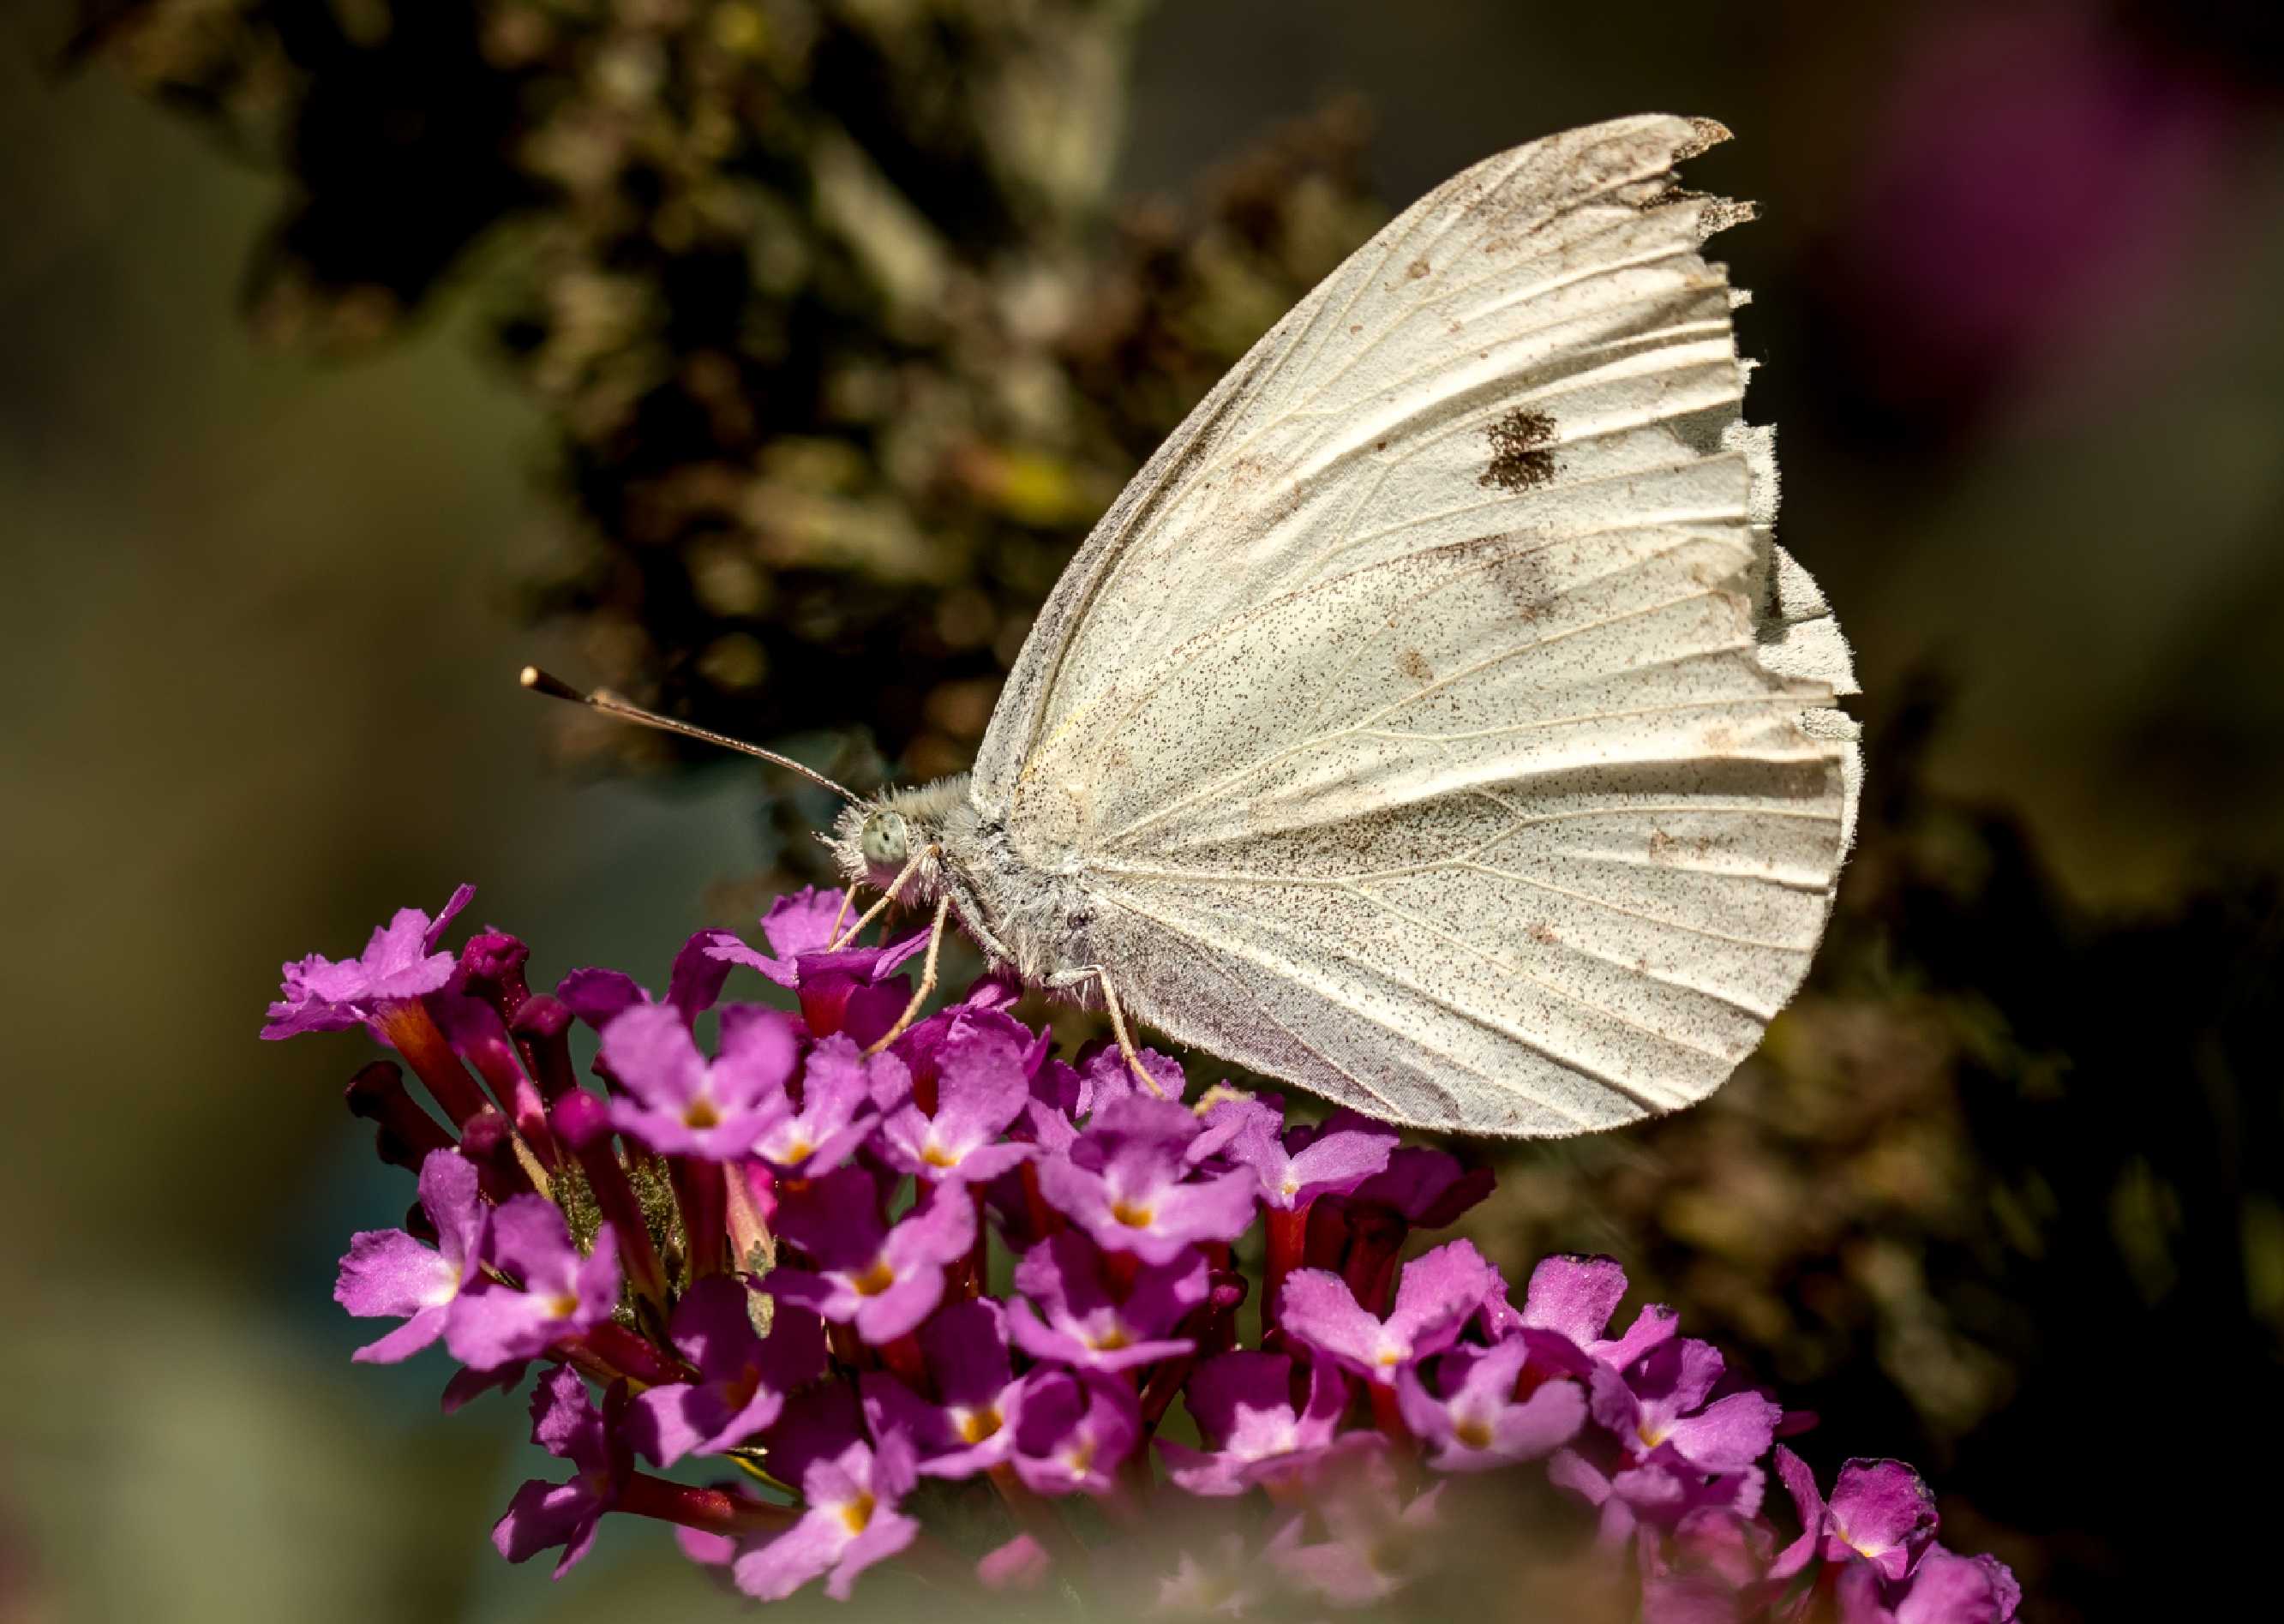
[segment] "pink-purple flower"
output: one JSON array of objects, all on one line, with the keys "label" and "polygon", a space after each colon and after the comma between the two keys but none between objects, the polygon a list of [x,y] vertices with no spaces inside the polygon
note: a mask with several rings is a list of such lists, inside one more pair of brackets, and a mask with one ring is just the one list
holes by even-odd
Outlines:
[{"label": "pink-purple flower", "polygon": [[1248,1169],[1193,1178],[1185,1152],[1201,1129],[1195,1115],[1171,1099],[1137,1095],[1118,1099],[1099,1109],[1066,1156],[1046,1160],[1039,1174],[1039,1188],[1045,1200],[1090,1235],[1104,1251],[1130,1253],[1146,1263],[1168,1264],[1198,1242],[1232,1242],[1255,1220],[1256,1177]]},{"label": "pink-purple flower", "polygon": [[1407,1427],[1428,1447],[1429,1464],[1443,1472],[1484,1471],[1544,1456],[1571,1441],[1587,1418],[1586,1394],[1576,1381],[1558,1379],[1537,1385],[1526,1396],[1517,1397],[1531,1349],[1521,1338],[1512,1338],[1487,1348],[1456,1348],[1430,1362],[1417,1362],[1400,1370],[1396,1381],[1400,1413]]},{"label": "pink-purple flower", "polygon": [[832,946],[836,930],[849,921],[839,895],[809,889],[778,900],[760,925],[772,952],[763,955],[725,931],[709,933],[707,952],[724,966],[746,965],[796,994],[808,1030],[818,1037],[844,1032],[859,1044],[869,1045],[885,1033],[909,1000],[910,989],[893,972],[925,948],[926,932],[915,933],[887,947]]},{"label": "pink-purple flower", "polygon": [[1012,1465],[1023,1484],[1035,1494],[1053,1496],[1074,1494],[1105,1495],[1115,1487],[1116,1472],[1132,1453],[1140,1439],[1140,1422],[1134,1389],[1126,1383],[1096,1373],[1043,1369],[1028,1378],[1014,1425]]},{"label": "pink-purple flower", "polygon": [[1842,1466],[1829,1503],[1821,1496],[1808,1465],[1789,1449],[1779,1445],[1773,1455],[1777,1472],[1794,1502],[1803,1532],[1776,1560],[1779,1577],[1800,1570],[1813,1559],[1846,1564],[1860,1558],[1887,1581],[1904,1578],[1935,1537],[1939,1520],[1934,1500],[1920,1475],[1905,1464],[1891,1460],[1850,1460]]},{"label": "pink-purple flower", "polygon": [[1530,1338],[1533,1346],[1567,1369],[1584,1375],[1591,1360],[1621,1371],[1672,1337],[1678,1321],[1672,1310],[1661,1305],[1645,1305],[1625,1334],[1612,1339],[1603,1335],[1627,1288],[1623,1271],[1613,1259],[1557,1255],[1543,1259],[1533,1269],[1521,1309],[1509,1308],[1503,1300],[1492,1304],[1494,1331],[1514,1328],[1549,1334],[1568,1344],[1568,1349],[1543,1336]]},{"label": "pink-purple flower", "polygon": [[1188,1406],[1208,1448],[1201,1452],[1162,1438],[1157,1441],[1174,1483],[1191,1493],[1216,1498],[1240,1495],[1259,1485],[1298,1480],[1337,1448],[1378,1448],[1386,1441],[1376,1433],[1355,1433],[1341,1441],[1339,1424],[1349,1400],[1345,1384],[1329,1365],[1240,1349],[1201,1362],[1185,1388]]},{"label": "pink-purple flower", "polygon": [[1010,1301],[1008,1320],[1016,1345],[1036,1359],[1105,1371],[1126,1370],[1189,1353],[1193,1342],[1172,1334],[1188,1314],[1208,1297],[1208,1271],[1203,1257],[1192,1253],[1166,1263],[1137,1267],[1122,1289],[1113,1286],[1105,1257],[1083,1233],[1067,1230],[1033,1246],[1016,1266],[1014,1283],[1023,1296]]},{"label": "pink-purple flower", "polygon": [[1289,1209],[1306,1206],[1323,1194],[1347,1194],[1385,1168],[1399,1138],[1395,1130],[1342,1111],[1321,1127],[1301,1125],[1277,1131],[1270,1120],[1253,1116],[1232,1136],[1227,1152],[1230,1159],[1252,1169],[1258,1179],[1261,1200],[1272,1208]]},{"label": "pink-purple flower", "polygon": [[336,962],[317,953],[284,965],[281,999],[270,1004],[261,1037],[277,1041],[303,1034],[365,1026],[382,1042],[393,1042],[385,1020],[393,1006],[414,1002],[447,986],[455,972],[458,958],[438,945],[451,922],[473,896],[473,886],[459,886],[435,917],[411,907],[397,910],[387,925],[374,929],[362,955]]},{"label": "pink-purple flower", "polygon": [[1743,1472],[1769,1452],[1782,1408],[1758,1393],[1744,1391],[1712,1397],[1725,1370],[1720,1354],[1708,1343],[1683,1339],[1663,1341],[1623,1375],[1607,1364],[1598,1364],[1590,1374],[1592,1409],[1597,1423],[1619,1439],[1631,1458],[1645,1462],[1665,1449],[1694,1470],[1709,1473]]},{"label": "pink-purple flower", "polygon": [[674,1310],[670,1329],[673,1347],[689,1365],[693,1379],[651,1386],[632,1400],[626,1430],[631,1444],[660,1466],[669,1466],[687,1454],[712,1454],[738,1446],[777,1420],[788,1396],[825,1371],[824,1329],[815,1316],[786,1304],[776,1307],[766,1339],[756,1331],[753,1314],[758,1299],[746,1282],[735,1275],[718,1275],[693,1283]]},{"label": "pink-purple flower", "polygon": [[1002,1308],[989,1300],[967,1300],[947,1304],[919,1333],[919,1347],[933,1392],[917,1393],[896,1374],[869,1371],[860,1378],[866,1418],[876,1436],[896,1431],[909,1439],[919,1455],[921,1474],[952,1479],[966,1478],[1001,1464],[1013,1450],[1023,1387],[1014,1374]]},{"label": "pink-purple flower", "polygon": [[442,1337],[449,1311],[459,1295],[477,1256],[487,1210],[480,1197],[475,1168],[452,1149],[433,1151],[422,1162],[419,1181],[420,1204],[438,1238],[434,1249],[401,1230],[361,1232],[353,1237],[350,1252],[341,1259],[334,1298],[351,1314],[362,1317],[402,1317],[404,1323],[357,1351],[353,1357],[361,1362],[397,1362]]},{"label": "pink-purple flower", "polygon": [[1497,1271],[1468,1241],[1459,1240],[1435,1248],[1404,1267],[1390,1312],[1383,1319],[1361,1306],[1342,1277],[1321,1269],[1299,1270],[1286,1282],[1279,1313],[1281,1325],[1299,1343],[1375,1384],[1391,1385],[1401,1368],[1451,1347],[1465,1326],[1503,1286]]},{"label": "pink-purple flower", "polygon": [[[867,1056],[907,996],[891,975],[918,945],[831,946],[841,900],[807,893],[770,910],[767,956],[720,931],[690,939],[660,1000],[615,970],[580,970],[534,997],[522,941],[487,930],[455,956],[441,941],[465,892],[437,919],[406,910],[356,960],[291,964],[269,1035],[364,1026],[396,1050],[351,1083],[350,1109],[377,1124],[383,1159],[418,1170],[420,1208],[405,1228],[356,1235],[335,1292],[352,1315],[403,1321],[356,1355],[390,1362],[440,1342],[457,1361],[447,1409],[538,1373],[531,1435],[572,1472],[523,1484],[493,1532],[503,1556],[577,1563],[606,1515],[669,1522],[691,1558],[762,1600],[817,1584],[836,1598],[891,1558],[958,1591],[1111,1584],[1115,1597],[1221,1612],[1381,1606],[1455,1557],[1452,1511],[1527,1471],[1581,1503],[1613,1583],[1635,1586],[1647,1624],[2006,1624],[2021,1596],[2003,1565],[1943,1549],[1926,1487],[1897,1462],[1850,1461],[1826,1501],[1804,1464],[1773,1441],[1784,1413],[1654,1304],[1610,1334],[1628,1283],[1612,1259],[1545,1258],[1517,1300],[1474,1245],[1456,1239],[1403,1261],[1409,1242],[1481,1199],[1490,1175],[1348,1113],[1295,1125],[1276,1098],[1209,1089],[1193,1105],[1179,1066],[1146,1052],[1153,1089],[1108,1045],[1058,1061],[997,976]],[[801,1015],[720,999],[746,968],[795,993]],[[580,1081],[565,1031],[575,1014],[600,1030],[599,1092]],[[747,1474],[706,1486],[646,1474],[637,1456],[664,1467],[710,1456]],[[1799,1531],[1762,1503],[1771,1469],[1788,1488]],[[408,1067],[444,1110],[440,1122],[406,1092]],[[719,1005],[718,1037],[707,1054],[698,1018]]]},{"label": "pink-purple flower", "polygon": [[749,1149],[788,1175],[810,1179],[838,1167],[872,1135],[880,1116],[874,1105],[876,1093],[893,1093],[905,1085],[903,1066],[891,1054],[866,1058],[849,1037],[837,1033],[815,1044],[809,1051],[797,1106],[773,1117]]},{"label": "pink-purple flower", "polygon": [[779,1120],[794,1114],[785,1089],[798,1056],[796,1040],[787,1019],[775,1011],[745,1004],[722,1011],[718,1057],[710,1061],[702,1054],[682,1013],[669,1005],[645,1003],[614,1016],[603,1029],[600,1058],[625,1091],[611,1103],[612,1119],[620,1131],[661,1152],[725,1159],[747,1153]]},{"label": "pink-purple flower", "polygon": [[768,1453],[778,1475],[798,1489],[806,1508],[789,1528],[741,1547],[731,1564],[734,1582],[747,1595],[763,1602],[782,1599],[821,1577],[832,1598],[846,1601],[861,1573],[909,1547],[921,1532],[919,1521],[897,1508],[916,1485],[916,1458],[911,1442],[896,1432],[868,1443],[851,1422],[836,1414],[784,1426],[771,1441]]},{"label": "pink-purple flower", "polygon": [[958,1186],[941,1187],[894,1225],[882,1219],[872,1174],[850,1166],[814,1180],[779,1206],[779,1231],[808,1256],[809,1266],[782,1265],[770,1273],[763,1285],[777,1300],[809,1308],[830,1321],[852,1324],[865,1342],[880,1346],[914,1331],[943,1300],[945,1268],[966,1257],[974,1241],[976,1219],[974,1203]]},{"label": "pink-purple flower", "polygon": [[892,1166],[922,1179],[981,1183],[999,1176],[1034,1154],[1032,1146],[1002,1138],[1031,1099],[1021,1052],[1007,1034],[982,1025],[958,1030],[943,1044],[935,1058],[935,1105],[927,1112],[914,1100],[890,1113],[879,1130],[881,1153]]},{"label": "pink-purple flower", "polygon": [[559,1578],[583,1558],[591,1544],[602,1516],[614,1506],[629,1465],[623,1450],[611,1437],[579,1378],[567,1368],[559,1368],[541,1381],[532,1401],[532,1441],[554,1456],[569,1461],[576,1471],[563,1482],[533,1480],[521,1486],[493,1530],[494,1545],[508,1561],[520,1563],[549,1549],[562,1549],[554,1573]]},{"label": "pink-purple flower", "polygon": [[444,1338],[453,1356],[474,1370],[486,1370],[539,1356],[564,1338],[575,1336],[609,1319],[619,1300],[621,1275],[606,1224],[590,1254],[583,1254],[571,1240],[562,1212],[540,1195],[517,1195],[500,1204],[489,1215],[481,1254],[484,1274],[465,1285],[452,1303],[445,1321]]}]

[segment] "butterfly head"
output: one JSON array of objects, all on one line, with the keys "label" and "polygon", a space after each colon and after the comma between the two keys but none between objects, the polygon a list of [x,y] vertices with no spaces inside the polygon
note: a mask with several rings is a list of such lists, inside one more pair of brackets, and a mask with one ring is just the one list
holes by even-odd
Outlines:
[{"label": "butterfly head", "polygon": [[885,869],[892,872],[903,866],[911,855],[911,824],[901,813],[884,806],[868,809],[857,834],[857,846],[868,867],[876,871]]},{"label": "butterfly head", "polygon": [[966,804],[966,777],[962,776],[913,788],[888,790],[876,798],[844,808],[826,841],[848,878],[884,890],[919,858],[919,863],[899,894],[909,901],[933,894],[934,858],[941,849],[946,820]]}]

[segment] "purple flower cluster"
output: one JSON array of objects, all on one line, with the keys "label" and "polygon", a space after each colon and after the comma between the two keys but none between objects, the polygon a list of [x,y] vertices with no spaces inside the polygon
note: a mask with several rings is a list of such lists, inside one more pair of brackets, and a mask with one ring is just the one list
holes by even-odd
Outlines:
[{"label": "purple flower cluster", "polygon": [[[466,887],[434,918],[407,909],[355,960],[289,964],[265,1037],[363,1025],[402,1059],[368,1065],[348,1089],[387,1159],[418,1173],[419,1200],[404,1228],[355,1236],[335,1294],[350,1314],[401,1322],[356,1357],[393,1362],[439,1340],[461,1367],[444,1393],[448,1409],[545,1363],[531,1404],[533,1440],[571,1470],[519,1489],[493,1535],[510,1561],[555,1550],[563,1573],[614,1511],[676,1523],[684,1550],[752,1597],[777,1599],[818,1581],[833,1597],[891,1557],[946,1581],[1001,1589],[1135,1575],[1159,1506],[1222,1506],[1210,1539],[1162,1558],[1146,1580],[1164,1610],[1375,1604],[1406,1587],[1468,1486],[1529,1462],[1565,1496],[1645,1620],[2003,1624],[2018,1597],[2004,1566],[1937,1546],[1934,1502],[1907,1466],[1850,1461],[1827,1497],[1779,1438],[1802,1425],[1653,1306],[1611,1334],[1627,1280],[1609,1259],[1545,1259],[1516,1300],[1497,1267],[1465,1239],[1407,1249],[1482,1199],[1490,1177],[1351,1113],[1290,1125],[1278,1102],[1219,1087],[1192,1101],[1177,1065],[1146,1053],[1146,1084],[1114,1049],[1064,1058],[1010,1012],[1015,988],[996,977],[883,1044],[910,996],[900,969],[918,943],[833,948],[840,899],[810,893],[781,900],[761,924],[766,954],[728,932],[701,932],[678,955],[662,999],[617,971],[575,970],[548,995],[529,991],[521,942],[486,929],[454,954],[439,946]],[[974,1502],[1000,1532],[960,1550],[922,1510]],[[794,994],[799,1013],[718,1000],[740,965]],[[576,1021],[596,1029],[598,1093],[578,1082],[570,1039]],[[704,1487],[657,1474],[707,1456],[739,1475]],[[1793,1503],[1789,1540],[1762,1508],[1772,1470]],[[444,1120],[413,1097],[408,1066]]]}]

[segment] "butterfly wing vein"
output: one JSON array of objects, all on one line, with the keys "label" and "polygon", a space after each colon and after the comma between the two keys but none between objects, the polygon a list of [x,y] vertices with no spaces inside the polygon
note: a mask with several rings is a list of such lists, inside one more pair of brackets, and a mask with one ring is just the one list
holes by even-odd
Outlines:
[{"label": "butterfly wing vein", "polygon": [[1795,989],[1821,930],[1845,843],[1853,745],[1832,695],[1850,690],[1843,645],[1806,575],[1771,546],[1775,473],[1765,433],[1745,430],[1725,278],[1698,250],[1738,209],[1671,188],[1671,166],[1709,139],[1692,121],[1646,117],[1551,137],[1467,170],[1396,221],[1292,312],[1179,429],[1091,536],[1041,614],[985,739],[970,794],[1023,862],[1083,889],[1090,948],[1140,1019],[1234,1061],[1398,1121],[1495,1133],[1568,1134],[1689,1103],[1720,1083]]}]

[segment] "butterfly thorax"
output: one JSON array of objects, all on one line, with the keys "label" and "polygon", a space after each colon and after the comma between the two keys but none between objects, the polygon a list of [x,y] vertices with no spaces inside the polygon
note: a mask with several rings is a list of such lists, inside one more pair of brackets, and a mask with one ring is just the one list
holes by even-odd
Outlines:
[{"label": "butterfly thorax", "polygon": [[1013,850],[1004,821],[986,815],[970,799],[968,777],[960,775],[912,788],[886,791],[874,800],[843,810],[826,842],[849,880],[885,891],[910,869],[896,894],[899,903],[927,908],[948,894],[957,922],[995,962],[1011,966],[1028,984],[1052,985],[1068,972],[1092,964],[1087,941],[1091,906],[1076,876],[1044,871]]}]

